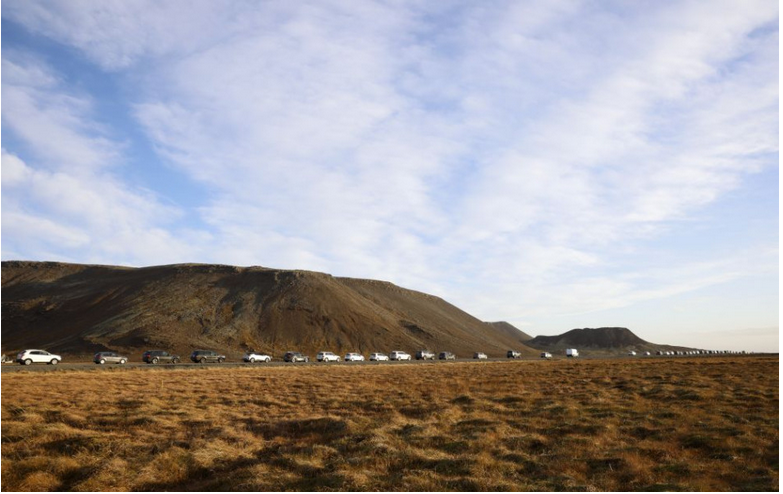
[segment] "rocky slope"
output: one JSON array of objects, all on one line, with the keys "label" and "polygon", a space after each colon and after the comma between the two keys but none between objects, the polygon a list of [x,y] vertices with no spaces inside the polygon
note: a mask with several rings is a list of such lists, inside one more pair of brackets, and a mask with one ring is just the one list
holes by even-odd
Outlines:
[{"label": "rocky slope", "polygon": [[510,336],[519,342],[523,343],[533,338],[533,337],[520,330],[511,324],[505,321],[500,321],[498,322],[487,322],[487,324],[491,326],[497,330]]}]

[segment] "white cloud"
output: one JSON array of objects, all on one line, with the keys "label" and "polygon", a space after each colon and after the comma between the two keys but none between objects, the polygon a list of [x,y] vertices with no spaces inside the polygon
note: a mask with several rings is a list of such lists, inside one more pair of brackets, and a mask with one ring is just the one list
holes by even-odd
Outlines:
[{"label": "white cloud", "polygon": [[11,55],[4,53],[3,64],[3,106],[2,117],[3,125],[22,140],[30,144],[33,151],[50,169],[67,169],[76,174],[109,166],[117,162],[120,152],[120,146],[106,137],[104,130],[91,118],[94,111],[89,97],[57,91],[60,80],[54,72],[42,62],[33,57],[26,63],[24,53],[11,52]]},{"label": "white cloud", "polygon": [[4,2],[3,15],[23,25],[30,30],[78,48],[94,61],[109,70],[120,70],[133,65],[146,57],[181,54],[200,49],[199,40],[206,38],[211,42],[222,36],[232,36],[231,25],[242,26],[236,7],[248,5],[244,2],[217,2],[206,0],[189,0],[185,2],[163,2],[152,0],[138,0],[131,2],[120,0],[12,0]]},{"label": "white cloud", "polygon": [[67,249],[81,248],[87,246],[90,242],[90,236],[82,229],[78,227],[67,226],[48,218],[12,210],[3,213],[3,234],[8,238],[14,238],[9,243],[16,246],[22,246],[28,249],[36,244],[63,246]]},{"label": "white cloud", "polygon": [[178,261],[183,253],[194,252],[185,240],[157,225],[169,225],[179,214],[174,208],[161,204],[150,193],[131,190],[106,173],[72,175],[65,172],[53,172],[32,169],[16,156],[4,151],[2,156],[3,170],[3,254],[25,252],[26,258],[131,265]]},{"label": "white cloud", "polygon": [[32,159],[29,163],[3,148],[2,165],[3,257],[22,255],[26,258],[90,262],[141,264],[178,260],[180,255],[195,252],[185,240],[168,231],[181,214],[175,207],[165,204],[150,192],[127,186],[116,172],[122,161],[123,145],[104,137],[102,128],[93,121],[93,104],[89,97],[72,95],[62,89],[62,80],[48,65],[32,57],[29,64],[15,52],[13,61],[3,60],[3,66],[12,68],[10,76],[3,78],[3,122],[5,129],[29,149]]}]

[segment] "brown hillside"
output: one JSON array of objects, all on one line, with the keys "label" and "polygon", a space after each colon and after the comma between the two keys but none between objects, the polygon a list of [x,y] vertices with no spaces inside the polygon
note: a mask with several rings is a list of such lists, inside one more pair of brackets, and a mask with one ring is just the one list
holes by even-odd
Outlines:
[{"label": "brown hillside", "polygon": [[501,332],[510,336],[516,340],[522,343],[532,339],[533,337],[522,331],[517,328],[511,324],[505,321],[501,321],[497,322],[488,322],[486,323],[495,329]]},{"label": "brown hillside", "polygon": [[453,351],[459,356],[470,356],[475,351],[483,351],[492,356],[503,356],[510,347],[531,355],[536,352],[439,298],[379,281],[341,278],[315,272],[193,264],[135,268],[14,261],[2,262],[2,346],[5,353],[24,348],[43,348],[68,354],[84,354],[105,348],[135,355],[149,348],[171,349],[185,356],[194,348],[217,349],[234,359],[250,348],[279,356],[287,350],[307,352],[312,358],[320,349],[337,352],[358,351],[365,353],[401,349],[411,353],[422,348]]}]

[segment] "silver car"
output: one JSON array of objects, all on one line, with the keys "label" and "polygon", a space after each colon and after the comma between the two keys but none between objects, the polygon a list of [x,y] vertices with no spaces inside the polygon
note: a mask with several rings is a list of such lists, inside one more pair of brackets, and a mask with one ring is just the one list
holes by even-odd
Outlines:
[{"label": "silver car", "polygon": [[118,354],[114,352],[99,352],[94,355],[93,359],[94,363],[102,365],[108,363],[120,364],[124,364],[128,361],[127,357]]},{"label": "silver car", "polygon": [[350,352],[352,353],[347,353],[343,359],[347,362],[366,361],[365,360],[364,356],[358,353],[356,353]]}]

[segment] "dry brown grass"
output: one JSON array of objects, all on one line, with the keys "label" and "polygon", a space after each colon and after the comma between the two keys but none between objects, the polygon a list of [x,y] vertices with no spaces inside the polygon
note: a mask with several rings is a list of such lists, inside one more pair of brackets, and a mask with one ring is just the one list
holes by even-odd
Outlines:
[{"label": "dry brown grass", "polygon": [[696,359],[477,363],[422,365],[125,370],[5,374],[2,379],[2,490],[641,490],[778,490],[779,407],[778,358],[700,358]]}]

